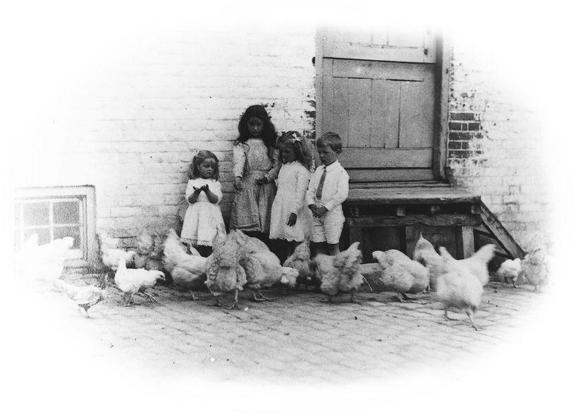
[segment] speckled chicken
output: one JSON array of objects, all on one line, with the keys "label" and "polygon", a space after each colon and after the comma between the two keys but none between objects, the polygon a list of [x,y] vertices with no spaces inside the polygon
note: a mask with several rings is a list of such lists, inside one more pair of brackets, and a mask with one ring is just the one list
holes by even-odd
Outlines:
[{"label": "speckled chicken", "polygon": [[207,258],[206,267],[206,274],[207,276],[206,285],[210,291],[216,298],[216,305],[221,306],[221,296],[225,293],[234,292],[234,302],[229,308],[234,308],[239,309],[238,300],[239,291],[242,291],[247,282],[245,270],[240,264],[240,246],[234,233],[227,236],[217,235],[213,243],[213,253]]},{"label": "speckled chicken", "polygon": [[445,248],[441,247],[440,250],[445,266],[445,272],[438,277],[437,284],[436,298],[444,305],[444,315],[446,319],[450,319],[448,316],[448,309],[457,309],[466,313],[474,329],[479,330],[474,321],[474,316],[481,303],[483,291],[483,285],[480,279],[474,275],[472,271],[466,264],[456,260],[451,256]]},{"label": "speckled chicken", "polygon": [[509,284],[512,284],[514,288],[518,288],[516,284],[521,271],[521,259],[519,258],[513,259],[515,260],[509,259],[505,260],[499,267],[496,273],[497,276],[505,282]]},{"label": "speckled chicken", "polygon": [[[164,254],[163,263],[166,271],[170,273],[172,277],[174,285],[179,288],[188,290],[199,289],[204,285],[206,278],[206,271],[207,259],[199,255],[188,254],[185,247],[182,243],[174,230],[171,228],[164,243]],[[193,299],[195,299],[193,292],[192,294]]]},{"label": "speckled chicken", "polygon": [[136,253],[134,261],[134,266],[137,268],[143,268],[149,270],[159,270],[162,266],[163,240],[163,235],[157,231],[153,231],[151,232],[144,228],[138,235],[136,245]]},{"label": "speckled chicken", "polygon": [[360,264],[362,257],[361,251],[358,248],[360,242],[354,242],[348,249],[334,256],[319,254],[313,259],[312,266],[314,272],[320,281],[320,290],[324,293],[328,295],[328,302],[333,302],[333,297],[345,293],[350,293],[350,301],[354,303],[354,298],[356,293],[362,284],[364,279],[360,272]]},{"label": "speckled chicken", "polygon": [[231,232],[229,236],[237,240],[239,247],[239,263],[245,269],[247,283],[245,288],[249,288],[252,292],[252,297],[254,301],[271,301],[260,293],[262,289],[271,287],[276,284],[281,284],[291,287],[295,286],[298,273],[295,269],[282,266],[279,259],[263,242],[256,238],[248,236],[240,231],[236,230]]},{"label": "speckled chicken", "polygon": [[424,291],[429,285],[429,272],[426,267],[418,262],[412,260],[407,256],[398,250],[393,249],[386,251],[374,251],[372,255],[382,269],[378,277],[379,283],[386,289],[397,292],[398,301],[411,300],[406,294],[416,294]]},{"label": "speckled chicken", "polygon": [[158,280],[164,280],[165,276],[163,272],[156,270],[134,269],[127,269],[126,264],[124,259],[120,259],[118,267],[114,277],[114,282],[123,294],[123,297],[126,303],[133,303],[133,296],[136,294],[144,296],[152,301],[157,302],[157,300],[145,291],[151,288],[156,284]]},{"label": "speckled chicken", "polygon": [[443,260],[449,259],[455,262],[456,264],[461,265],[468,269],[470,273],[478,279],[483,286],[487,284],[489,280],[488,264],[494,255],[495,245],[493,244],[486,244],[470,257],[462,260],[455,260],[443,246],[439,250]]},{"label": "speckled chicken", "polygon": [[286,267],[290,267],[296,269],[298,273],[297,283],[302,285],[306,288],[310,285],[315,286],[319,286],[319,282],[315,278],[312,273],[311,264],[311,253],[308,241],[304,241],[295,248],[294,253],[287,258],[283,265]]},{"label": "speckled chicken", "polygon": [[429,284],[430,291],[436,291],[436,285],[438,276],[444,271],[444,264],[441,256],[436,251],[431,243],[420,234],[420,236],[415,246],[412,259],[420,263],[426,267],[430,274],[430,286]]}]

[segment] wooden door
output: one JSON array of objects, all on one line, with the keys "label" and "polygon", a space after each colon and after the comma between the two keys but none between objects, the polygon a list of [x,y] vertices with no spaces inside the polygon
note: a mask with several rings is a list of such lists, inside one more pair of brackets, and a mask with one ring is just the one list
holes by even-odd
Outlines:
[{"label": "wooden door", "polygon": [[406,33],[402,34],[376,30],[350,31],[325,29],[319,32],[318,40],[321,63],[317,66],[320,83],[319,134],[329,131],[337,132],[343,139],[344,149],[340,159],[349,172],[352,182],[402,181],[433,180],[434,175],[436,96],[436,39],[427,31]]}]

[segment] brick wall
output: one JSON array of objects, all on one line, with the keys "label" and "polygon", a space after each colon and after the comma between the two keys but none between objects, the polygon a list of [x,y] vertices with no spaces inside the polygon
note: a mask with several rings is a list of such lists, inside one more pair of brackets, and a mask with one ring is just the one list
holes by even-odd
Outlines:
[{"label": "brick wall", "polygon": [[[539,118],[530,102],[525,101],[515,88],[508,88],[506,78],[502,78],[496,70],[498,64],[472,48],[456,44],[451,69],[448,163],[457,184],[481,195],[483,200],[524,249],[530,250],[547,244],[549,225],[546,220],[551,209],[548,183],[543,155],[544,138]],[[529,84],[523,87],[529,89]]]}]

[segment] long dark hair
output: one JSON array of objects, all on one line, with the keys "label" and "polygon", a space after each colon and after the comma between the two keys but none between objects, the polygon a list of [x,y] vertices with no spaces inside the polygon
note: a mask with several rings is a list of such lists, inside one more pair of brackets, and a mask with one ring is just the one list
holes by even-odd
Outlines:
[{"label": "long dark hair", "polygon": [[193,158],[190,168],[189,173],[189,178],[194,179],[200,177],[199,166],[204,160],[209,159],[214,159],[216,165],[213,172],[212,179],[218,180],[219,176],[219,161],[215,154],[210,151],[206,150],[200,150]]},{"label": "long dark hair", "polygon": [[282,158],[281,152],[282,146],[288,146],[292,147],[294,151],[296,156],[296,160],[300,162],[305,168],[310,169],[312,161],[312,156],[310,151],[307,145],[304,141],[302,137],[298,132],[294,131],[289,131],[282,134],[278,140],[278,144],[277,145],[280,151],[279,158]]},{"label": "long dark hair", "polygon": [[248,120],[252,117],[258,117],[263,123],[262,138],[268,150],[269,157],[271,157],[276,144],[277,135],[275,127],[263,105],[252,105],[245,110],[240,119],[238,125],[239,136],[235,141],[235,145],[246,142],[251,137],[248,128]]}]

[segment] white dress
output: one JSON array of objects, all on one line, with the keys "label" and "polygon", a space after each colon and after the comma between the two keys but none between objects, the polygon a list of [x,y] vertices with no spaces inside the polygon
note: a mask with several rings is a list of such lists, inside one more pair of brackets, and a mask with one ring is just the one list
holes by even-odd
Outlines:
[{"label": "white dress", "polygon": [[[312,219],[311,213],[305,202],[306,192],[311,174],[300,162],[295,161],[283,164],[279,171],[277,192],[272,207],[270,233],[270,238],[301,242],[310,234]],[[297,213],[297,220],[295,226],[289,226],[286,224],[291,213]]]},{"label": "white dress", "polygon": [[209,189],[216,195],[218,199],[217,203],[211,203],[203,190],[198,196],[197,201],[193,204],[189,204],[185,215],[181,234],[181,238],[194,245],[212,246],[213,239],[218,231],[225,233],[225,227],[221,211],[218,205],[222,198],[221,184],[217,181],[213,179],[196,178],[188,181],[186,192],[186,201],[195,192],[194,187],[199,188],[208,183]]}]

